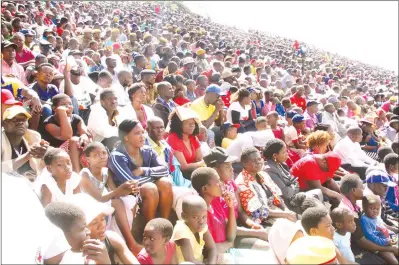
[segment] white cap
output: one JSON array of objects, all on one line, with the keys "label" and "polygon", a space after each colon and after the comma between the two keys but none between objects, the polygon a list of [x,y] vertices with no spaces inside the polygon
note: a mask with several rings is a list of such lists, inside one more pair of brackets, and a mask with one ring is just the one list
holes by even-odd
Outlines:
[{"label": "white cap", "polygon": [[85,214],[86,219],[86,223],[88,224],[98,216],[98,215],[103,214],[107,216],[111,215],[114,211],[114,208],[107,205],[107,204],[99,202],[89,195],[85,193],[80,193],[74,195],[67,199],[67,202],[75,205],[81,208]]}]

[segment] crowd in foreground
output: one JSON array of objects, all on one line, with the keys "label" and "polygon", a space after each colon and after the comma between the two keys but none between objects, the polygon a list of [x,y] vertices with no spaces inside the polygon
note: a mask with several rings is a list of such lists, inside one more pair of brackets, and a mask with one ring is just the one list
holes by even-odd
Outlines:
[{"label": "crowd in foreground", "polygon": [[398,264],[399,168],[399,125],[398,80],[395,73],[323,51],[304,43],[257,31],[246,32],[219,24],[191,12],[178,2],[162,2],[116,1],[3,1],[1,21],[2,85],[1,95],[2,145],[2,172],[22,177],[39,199],[50,227],[51,247],[41,249],[34,262],[48,264],[206,264]]}]

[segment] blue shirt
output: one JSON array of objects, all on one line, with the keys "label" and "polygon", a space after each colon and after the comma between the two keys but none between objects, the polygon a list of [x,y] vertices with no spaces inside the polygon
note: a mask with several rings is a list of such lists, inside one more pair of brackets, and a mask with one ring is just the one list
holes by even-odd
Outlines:
[{"label": "blue shirt", "polygon": [[108,167],[113,174],[113,178],[116,185],[118,186],[129,180],[138,180],[140,186],[148,182],[153,182],[160,178],[168,176],[168,169],[164,162],[160,159],[152,148],[148,146],[143,146],[141,149],[141,153],[143,160],[143,164],[140,168],[144,171],[142,176],[135,176],[132,171],[138,168],[133,162],[131,158],[127,152],[124,145],[120,143],[111,153],[108,162]]},{"label": "blue shirt", "polygon": [[384,230],[388,230],[386,229],[383,222],[380,217],[374,218],[370,218],[364,215],[363,214],[360,218],[360,223],[363,231],[366,238],[367,239],[376,244],[382,246],[387,246],[389,245],[390,237],[385,235],[380,231]]},{"label": "blue shirt", "polygon": [[40,99],[40,100],[45,101],[51,100],[53,96],[54,96],[60,93],[59,92],[58,88],[54,85],[52,84],[48,84],[47,86],[47,90],[43,91],[40,87],[38,83],[39,82],[34,82],[29,88],[35,91],[38,95]]},{"label": "blue shirt", "polygon": [[168,102],[167,102],[160,97],[158,96],[156,100],[156,102],[161,104],[167,108],[171,113],[172,111],[176,106],[176,103],[171,100]]},{"label": "blue shirt", "polygon": [[[399,213],[399,198],[397,198],[396,190],[398,187],[396,186],[394,187],[388,187],[385,199],[387,204],[392,210],[394,212]],[[394,178],[395,177],[389,176],[391,181],[397,183],[396,179]]]}]

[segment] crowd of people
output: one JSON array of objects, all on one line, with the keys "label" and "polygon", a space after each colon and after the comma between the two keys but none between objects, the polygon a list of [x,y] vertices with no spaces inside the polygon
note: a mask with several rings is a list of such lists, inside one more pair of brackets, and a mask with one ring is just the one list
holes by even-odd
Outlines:
[{"label": "crowd of people", "polygon": [[[398,264],[399,170],[399,124],[398,79],[394,72],[324,51],[306,43],[255,30],[246,31],[213,22],[209,19],[193,13],[180,2],[119,1],[15,1],[2,1],[1,31],[2,75],[1,103],[2,137],[2,175],[23,178],[29,186],[26,192],[35,194],[43,207],[35,214],[48,220],[50,247],[40,247],[34,260],[39,264],[392,264]],[[7,227],[16,232],[19,227]]]}]

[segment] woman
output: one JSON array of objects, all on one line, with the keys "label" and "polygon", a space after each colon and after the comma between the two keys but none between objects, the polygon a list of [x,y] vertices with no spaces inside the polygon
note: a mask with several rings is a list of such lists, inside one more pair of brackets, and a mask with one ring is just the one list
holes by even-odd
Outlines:
[{"label": "woman", "polygon": [[319,131],[312,132],[306,139],[308,148],[308,154],[323,154],[329,151],[332,151],[331,149],[329,150],[329,149],[331,138],[330,134],[328,132],[319,130]]},{"label": "woman", "polygon": [[172,193],[172,186],[171,182],[168,178],[168,169],[166,165],[149,146],[144,146],[145,141],[144,130],[141,124],[138,120],[126,119],[118,126],[118,134],[121,142],[111,153],[108,163],[108,166],[112,173],[116,185],[118,186],[129,180],[136,180],[142,204],[141,207],[143,216],[147,222],[155,217],[156,212],[158,207],[161,218],[168,218],[171,211],[173,194]]},{"label": "woman", "polygon": [[154,50],[152,45],[151,44],[147,44],[143,46],[143,55],[145,56],[147,63],[145,68],[148,69],[156,71],[160,70],[159,69],[157,63],[153,57],[154,53]]},{"label": "woman", "polygon": [[184,178],[190,180],[191,173],[198,168],[204,166],[203,157],[201,150],[201,145],[196,136],[199,134],[199,129],[200,123],[198,115],[194,111],[189,108],[179,106],[169,115],[169,134],[167,141],[173,150],[176,158],[180,164]]},{"label": "woman", "polygon": [[128,118],[129,119],[136,119],[140,121],[142,128],[146,129],[148,119],[154,116],[153,110],[149,107],[143,104],[146,102],[146,86],[142,83],[134,83],[132,87],[128,89],[128,93],[131,103],[121,109],[121,115],[123,115],[124,119]]},{"label": "woman", "polygon": [[261,90],[257,89],[252,89],[251,94],[251,100],[253,105],[255,106],[256,116],[257,117],[261,116],[262,112],[262,110],[264,107],[265,103],[263,99],[263,96]]},{"label": "woman", "polygon": [[328,146],[327,147],[327,152],[328,152],[332,151],[335,145],[341,138],[337,133],[335,133],[331,125],[329,124],[317,124],[315,127],[314,131],[323,131],[327,132],[330,136],[330,142]]},{"label": "woman", "polygon": [[374,158],[372,159],[378,160],[378,157],[377,152],[380,146],[380,140],[375,131],[375,125],[368,119],[363,119],[362,118],[360,127],[361,127],[363,134],[362,142],[360,143],[363,149],[369,157]]},{"label": "woman", "polygon": [[231,99],[231,103],[227,111],[227,121],[233,124],[239,124],[241,125],[237,132],[243,133],[247,131],[252,131],[256,130],[255,125],[254,118],[251,111],[252,107],[251,103],[250,92],[245,88],[240,88],[237,92],[232,95]]},{"label": "woman", "polygon": [[273,224],[276,218],[285,218],[295,222],[297,219],[297,215],[287,209],[283,199],[281,190],[266,173],[262,170],[264,162],[258,150],[254,147],[251,147],[244,150],[241,156],[241,162],[244,168],[235,180],[239,193],[240,200],[243,208],[249,217],[258,224],[265,226],[269,226]]},{"label": "woman", "polygon": [[285,261],[288,248],[293,242],[302,237],[304,237],[304,233],[300,225],[296,223],[291,222],[286,219],[278,219],[269,232],[269,242],[272,254],[274,259],[273,264],[286,264],[286,261]]},{"label": "woman", "polygon": [[69,22],[68,18],[64,17],[62,17],[59,23],[58,23],[56,31],[57,31],[58,36],[62,36],[66,26]]},{"label": "woman", "polygon": [[[265,160],[264,164],[263,171],[267,173],[277,186],[281,189],[282,193],[282,197],[286,205],[290,208],[291,201],[294,200],[299,191],[299,184],[296,178],[292,176],[287,165],[286,166],[286,161],[288,158],[287,148],[285,144],[282,140],[278,139],[270,139],[267,143],[263,152],[263,157]],[[321,201],[322,199],[321,191],[316,189],[306,194],[310,196],[316,195]]]},{"label": "woman", "polygon": [[310,154],[302,158],[295,163],[291,169],[291,173],[294,177],[298,178],[299,186],[301,191],[307,191],[315,189],[321,189],[323,195],[327,197],[330,201],[330,203],[336,206],[341,200],[342,196],[339,192],[339,186],[333,178],[335,171],[339,168],[341,164],[341,160],[338,155],[332,152],[324,154]]}]

